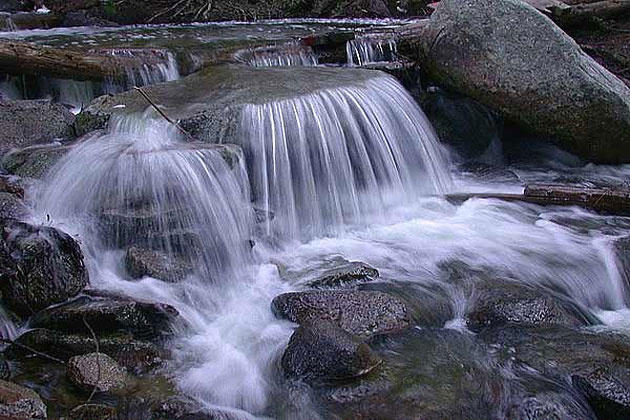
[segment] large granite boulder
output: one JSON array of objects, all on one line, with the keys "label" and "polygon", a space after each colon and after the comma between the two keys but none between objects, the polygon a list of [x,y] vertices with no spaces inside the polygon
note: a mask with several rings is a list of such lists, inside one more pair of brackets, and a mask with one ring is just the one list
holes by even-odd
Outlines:
[{"label": "large granite boulder", "polygon": [[29,315],[54,304],[63,302],[81,292],[88,283],[88,275],[79,244],[69,235],[54,228],[45,226],[36,226],[11,220],[2,220],[0,224],[0,286],[2,293],[2,299],[9,309],[21,315]]},{"label": "large granite boulder", "polygon": [[533,132],[549,138],[561,148],[595,162],[606,163],[630,162],[630,88],[583,52],[576,43],[550,20],[525,2],[518,0],[443,0],[427,26],[421,29],[416,41],[408,44],[418,61],[435,81],[447,88],[468,96],[500,112],[510,120]]}]

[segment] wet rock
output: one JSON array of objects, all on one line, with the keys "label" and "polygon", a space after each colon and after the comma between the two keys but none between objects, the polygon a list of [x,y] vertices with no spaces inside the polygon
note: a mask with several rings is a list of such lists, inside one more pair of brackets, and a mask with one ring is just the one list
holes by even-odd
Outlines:
[{"label": "wet rock", "polygon": [[614,251],[616,255],[619,262],[622,276],[627,285],[630,285],[630,235],[616,240],[613,245]]},{"label": "wet rock", "polygon": [[468,162],[458,166],[458,169],[466,175],[483,182],[504,183],[521,183],[519,177],[513,171],[500,167],[478,162]]},{"label": "wet rock", "polygon": [[209,412],[207,407],[203,407],[197,402],[187,397],[179,395],[168,398],[166,401],[160,401],[157,407],[153,408],[153,418],[156,420],[238,420],[242,419],[242,415],[237,412],[222,411],[218,409],[213,410]]},{"label": "wet rock", "polygon": [[451,147],[460,156],[465,159],[473,159],[482,157],[493,143],[499,141],[502,129],[502,122],[499,116],[486,107],[475,100],[446,92],[440,89],[434,89],[420,95],[419,102],[436,131],[441,141]]},{"label": "wet rock", "polygon": [[285,372],[289,377],[311,381],[330,381],[354,378],[366,374],[381,362],[372,355],[370,349],[367,344],[328,321],[317,319],[312,319],[302,324],[293,334],[282,358],[282,366]]},{"label": "wet rock", "polygon": [[54,304],[63,302],[81,292],[88,282],[88,274],[84,264],[82,252],[78,244],[71,236],[52,227],[37,226],[15,221],[0,221],[0,234],[2,238],[0,245],[0,287],[2,291],[2,297],[8,308],[21,315],[28,315]]},{"label": "wet rock", "polygon": [[0,356],[0,380],[7,380],[11,377],[11,372],[10,367],[8,363],[5,359],[4,356]]},{"label": "wet rock", "polygon": [[114,408],[105,405],[97,404],[85,404],[74,408],[70,412],[68,416],[69,420],[116,420],[116,412]]},{"label": "wet rock", "polygon": [[8,173],[22,177],[39,179],[43,178],[56,163],[71,150],[72,146],[55,144],[56,145],[34,146],[12,151],[3,157],[1,165]]},{"label": "wet rock", "polygon": [[370,337],[376,335],[393,333],[401,331],[411,326],[407,308],[404,302],[393,296],[381,292],[365,291],[326,290],[288,293],[277,296],[272,302],[272,310],[276,316],[287,319],[301,324],[312,318],[318,318],[327,320],[349,333],[362,337]]},{"label": "wet rock", "polygon": [[468,328],[477,332],[488,326],[493,326],[509,324],[522,324],[539,325],[554,324],[575,327],[590,325],[594,317],[580,311],[578,307],[550,293],[546,293],[521,284],[502,282],[488,282],[478,288],[474,302],[466,317]]},{"label": "wet rock", "polygon": [[17,196],[13,194],[5,192],[0,192],[0,219],[19,219],[23,218],[28,214],[28,210],[21,199]]},{"label": "wet rock", "polygon": [[[43,329],[34,329],[20,336],[5,352],[6,356],[11,360],[23,360],[35,355],[28,348],[65,361],[75,356],[96,351],[96,343],[92,337],[78,334],[69,334]],[[136,372],[145,372],[160,365],[170,356],[167,352],[153,343],[135,340],[131,336],[122,334],[114,335],[104,335],[98,334],[99,352],[107,354],[128,370]]]},{"label": "wet rock", "polygon": [[130,247],[127,251],[125,257],[125,266],[129,275],[134,279],[138,279],[147,276],[170,282],[177,282],[182,280],[194,270],[194,266],[180,258],[178,258],[165,252],[136,247]]},{"label": "wet rock", "polygon": [[16,179],[16,177],[6,176],[0,176],[0,192],[12,194],[23,200],[25,191],[24,190],[24,185],[19,182],[19,179]]},{"label": "wet rock", "polygon": [[[435,81],[449,89],[470,97],[491,108],[530,131],[549,138],[558,146],[583,158],[597,162],[617,163],[630,162],[630,88],[583,52],[576,43],[550,20],[525,2],[517,0],[443,0],[425,28],[420,30],[418,43],[410,42],[409,53],[414,54],[418,62]],[[402,53],[408,47],[402,45]]]},{"label": "wet rock", "polygon": [[0,380],[0,418],[17,419],[43,419],[47,418],[46,407],[37,393],[27,388],[2,380]]},{"label": "wet rock", "polygon": [[414,329],[400,337],[391,338],[378,348],[372,346],[375,353],[383,358],[383,363],[371,373],[351,382],[336,384],[317,389],[321,404],[340,418],[350,418],[358,420],[402,420],[485,419],[500,418],[503,377],[499,366],[493,358],[488,347],[478,341],[471,335],[452,330]]},{"label": "wet rock", "polygon": [[75,117],[68,109],[61,105],[52,103],[46,100],[22,101],[0,100],[0,155],[4,154],[13,148],[21,148],[35,144],[48,143],[56,140],[74,137],[72,126]]},{"label": "wet rock", "polygon": [[103,353],[92,353],[73,357],[68,361],[67,368],[67,374],[70,380],[76,385],[84,390],[89,392],[95,389],[100,392],[106,392],[124,387],[127,380],[127,372],[115,360]]},{"label": "wet rock", "polygon": [[[561,378],[571,377],[574,384],[584,391],[593,409],[599,418],[630,418],[630,339],[625,335],[609,332],[597,332],[571,329],[559,326],[528,326],[502,326],[485,330],[478,336],[483,340],[502,349],[502,357],[516,360],[550,377]],[[614,417],[609,417],[609,413],[615,413]]]},{"label": "wet rock", "polygon": [[342,288],[352,284],[370,282],[376,280],[380,275],[378,270],[362,262],[355,262],[345,261],[334,268],[325,272],[316,278],[308,282],[307,286],[317,289],[334,288]]},{"label": "wet rock", "polygon": [[176,309],[166,304],[137,301],[129,298],[115,297],[82,296],[75,300],[38,313],[31,321],[31,326],[72,333],[91,334],[87,324],[94,330],[103,333],[125,332],[131,334],[135,339],[148,340],[154,339],[170,334],[172,322],[177,319],[178,313]]}]

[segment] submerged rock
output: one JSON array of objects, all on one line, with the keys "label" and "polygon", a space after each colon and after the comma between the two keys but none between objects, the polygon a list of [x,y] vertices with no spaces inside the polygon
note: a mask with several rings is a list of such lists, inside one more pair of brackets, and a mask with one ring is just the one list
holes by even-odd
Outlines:
[{"label": "submerged rock", "polygon": [[[8,358],[14,360],[21,360],[37,355],[29,349],[66,361],[72,357],[96,351],[96,343],[92,337],[78,334],[69,334],[43,329],[34,329],[23,334],[5,352]],[[168,357],[168,353],[153,343],[135,340],[131,336],[122,334],[114,335],[98,335],[99,350],[116,360],[120,364],[131,371],[144,372],[161,365]]]},{"label": "submerged rock", "polygon": [[53,304],[63,302],[81,292],[88,283],[88,274],[84,264],[82,251],[76,241],[69,235],[51,227],[37,226],[15,221],[0,221],[0,233],[2,240],[0,244],[0,285],[3,300],[12,311],[22,315],[29,315]]},{"label": "submerged rock", "polygon": [[379,359],[373,356],[367,344],[338,327],[328,321],[317,319],[312,319],[302,324],[293,334],[282,358],[282,365],[285,372],[289,377],[311,381],[330,381],[354,378],[366,374],[379,364]]},{"label": "submerged rock", "polygon": [[115,360],[103,353],[92,353],[73,357],[68,361],[67,368],[67,374],[70,380],[76,385],[85,391],[89,392],[95,389],[100,392],[105,392],[124,387],[127,381],[127,373]]},{"label": "submerged rock", "polygon": [[561,148],[595,162],[606,163],[630,162],[630,88],[584,53],[575,42],[550,20],[525,2],[517,0],[443,0],[425,28],[419,34],[419,44],[409,43],[419,62],[433,79],[447,88],[477,100],[531,131],[550,138]]},{"label": "submerged rock", "polygon": [[0,100],[0,156],[14,148],[21,148],[35,144],[48,143],[61,139],[71,138],[75,135],[72,126],[75,117],[68,109],[59,104],[53,104],[47,100],[22,100],[18,101]]},{"label": "submerged rock", "polygon": [[116,420],[116,412],[114,408],[105,405],[97,404],[84,404],[79,406],[78,406],[71,410],[68,416],[69,420]]},{"label": "submerged rock", "polygon": [[32,419],[43,419],[47,418],[46,407],[37,393],[27,388],[2,380],[0,380],[0,418],[5,418],[9,420]]},{"label": "submerged rock", "polygon": [[598,418],[630,418],[630,339],[626,336],[618,333],[581,331],[559,326],[501,326],[484,330],[479,336],[483,340],[502,349],[502,357],[514,359],[529,366],[547,376],[554,378],[572,378],[572,383],[585,393]]},{"label": "submerged rock", "polygon": [[478,289],[475,298],[475,302],[466,317],[468,328],[474,331],[479,331],[486,327],[510,324],[544,325],[552,324],[576,327],[590,325],[593,317],[581,312],[577,306],[552,295],[518,283],[496,282],[488,282]]},{"label": "submerged rock", "polygon": [[31,326],[72,333],[91,334],[87,324],[94,330],[100,333],[110,333],[123,332],[131,334],[135,339],[149,340],[170,334],[172,322],[176,320],[179,314],[176,309],[169,305],[158,303],[143,302],[121,297],[107,297],[83,296],[71,302],[38,313],[31,321]]},{"label": "submerged rock", "polygon": [[137,247],[130,247],[127,251],[125,257],[125,266],[129,275],[134,279],[138,279],[147,276],[170,282],[177,282],[182,280],[194,270],[194,266],[182,259],[164,252]]},{"label": "submerged rock", "polygon": [[382,292],[368,291],[325,290],[327,291],[308,291],[282,294],[272,300],[272,310],[276,316],[301,324],[312,318],[327,320],[351,334],[366,338],[377,335],[399,332],[409,327],[410,323],[407,307],[403,301],[395,297]]}]

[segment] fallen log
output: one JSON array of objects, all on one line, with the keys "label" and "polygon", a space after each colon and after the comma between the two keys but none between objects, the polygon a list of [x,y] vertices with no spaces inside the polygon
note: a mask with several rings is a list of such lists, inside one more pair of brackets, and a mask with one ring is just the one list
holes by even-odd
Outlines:
[{"label": "fallen log", "polygon": [[630,190],[621,188],[594,187],[587,187],[571,185],[547,184],[531,184],[525,187],[524,194],[479,193],[461,194],[449,194],[445,196],[446,200],[454,204],[460,204],[473,198],[484,199],[496,199],[511,202],[523,202],[546,206],[576,206],[602,213],[621,215],[630,215]]},{"label": "fallen log", "polygon": [[552,11],[557,18],[561,21],[591,19],[589,18],[611,19],[630,13],[630,0],[606,0],[589,3],[583,3],[570,6],[568,9],[552,9]]},{"label": "fallen log", "polygon": [[93,53],[46,47],[16,42],[0,42],[0,73],[15,75],[42,75],[66,79],[99,81],[124,78],[129,69],[139,68],[147,62],[136,57],[102,53]]}]

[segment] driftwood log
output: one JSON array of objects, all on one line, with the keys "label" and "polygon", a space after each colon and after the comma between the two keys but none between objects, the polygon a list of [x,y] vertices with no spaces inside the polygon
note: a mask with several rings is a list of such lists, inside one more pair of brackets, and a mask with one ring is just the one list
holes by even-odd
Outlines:
[{"label": "driftwood log", "polygon": [[15,75],[42,75],[67,79],[102,81],[108,79],[123,78],[129,69],[139,68],[147,62],[146,57],[142,59],[131,56],[124,56],[109,54],[105,51],[99,52],[86,52],[40,46],[16,42],[0,42],[0,73]]},{"label": "driftwood log", "polygon": [[507,201],[517,201],[546,206],[550,205],[563,206],[576,206],[602,213],[621,215],[630,215],[630,189],[598,187],[595,188],[571,185],[545,184],[531,184],[525,187],[524,194],[506,194],[484,193],[460,194],[450,194],[445,197],[451,203],[459,204],[473,198],[488,199],[497,199]]}]

